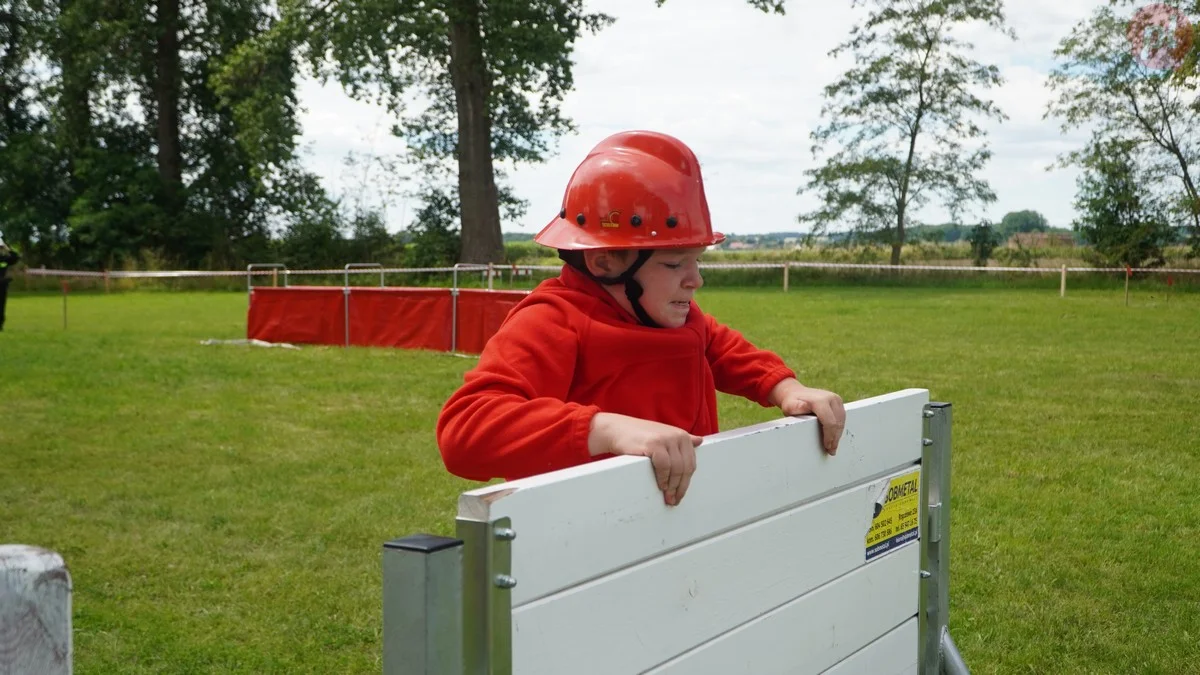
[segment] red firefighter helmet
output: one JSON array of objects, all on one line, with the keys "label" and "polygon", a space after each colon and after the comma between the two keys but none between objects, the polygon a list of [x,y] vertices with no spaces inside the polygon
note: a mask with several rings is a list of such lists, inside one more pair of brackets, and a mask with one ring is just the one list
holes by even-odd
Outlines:
[{"label": "red firefighter helmet", "polygon": [[560,213],[535,236],[537,243],[561,250],[688,248],[715,245],[726,239],[723,234],[713,232],[699,164],[695,154],[679,140],[661,133],[646,131],[629,131],[612,135],[595,146],[575,171],[567,185]]}]

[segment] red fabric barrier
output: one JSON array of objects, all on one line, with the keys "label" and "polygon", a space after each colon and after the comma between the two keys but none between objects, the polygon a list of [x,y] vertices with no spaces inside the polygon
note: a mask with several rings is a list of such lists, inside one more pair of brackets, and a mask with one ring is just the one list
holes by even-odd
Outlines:
[{"label": "red fabric barrier", "polygon": [[[450,351],[454,318],[453,297],[449,289],[351,287],[349,299],[349,324],[350,344],[360,346],[377,346]],[[264,287],[251,289],[246,337],[271,342],[344,345],[346,340],[345,294],[342,287]],[[495,291],[460,289],[457,310],[457,352],[479,353],[510,311],[528,293],[521,291]]]},{"label": "red fabric barrier", "polygon": [[452,299],[448,289],[420,289],[352,288],[350,304],[350,343],[359,346],[379,346],[446,351],[450,349]]},{"label": "red fabric barrier", "polygon": [[341,288],[303,287],[284,288],[255,288],[251,291],[247,325],[247,338],[272,342],[323,344],[342,344],[344,340],[343,315],[343,292]]},{"label": "red fabric barrier", "polygon": [[482,352],[484,345],[497,330],[512,308],[526,296],[526,292],[468,290],[460,289],[458,301],[458,317],[457,350],[461,352],[477,354]]}]

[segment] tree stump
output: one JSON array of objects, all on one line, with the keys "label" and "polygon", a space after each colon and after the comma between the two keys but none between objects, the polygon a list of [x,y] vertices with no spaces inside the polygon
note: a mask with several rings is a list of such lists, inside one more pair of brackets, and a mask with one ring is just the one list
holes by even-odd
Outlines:
[{"label": "tree stump", "polygon": [[53,551],[27,545],[0,545],[0,675],[58,675],[72,673],[71,584],[70,576],[62,557]]}]

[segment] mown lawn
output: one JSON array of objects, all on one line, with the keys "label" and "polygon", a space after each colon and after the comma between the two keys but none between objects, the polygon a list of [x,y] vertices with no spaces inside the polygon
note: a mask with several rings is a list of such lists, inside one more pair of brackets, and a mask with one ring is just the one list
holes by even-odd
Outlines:
[{"label": "mown lawn", "polygon": [[[32,543],[62,552],[74,577],[76,673],[367,673],[380,671],[380,544],[413,532],[451,533],[457,493],[474,486],[443,472],[432,431],[441,404],[474,360],[442,354],[307,346],[299,350],[201,344],[201,340],[244,338],[246,301],[244,293],[72,294],[66,331],[59,296],[13,296],[0,349],[0,543]],[[954,403],[954,448],[951,629],[967,662],[975,673],[1194,673],[1200,656],[1200,489],[1200,295],[1139,296],[1126,308],[1121,292],[1012,290],[824,287],[794,287],[792,291],[703,289],[705,308],[787,358],[808,382],[856,399],[908,387],[927,387],[934,399]],[[722,396],[725,428],[771,419],[775,412]]]}]

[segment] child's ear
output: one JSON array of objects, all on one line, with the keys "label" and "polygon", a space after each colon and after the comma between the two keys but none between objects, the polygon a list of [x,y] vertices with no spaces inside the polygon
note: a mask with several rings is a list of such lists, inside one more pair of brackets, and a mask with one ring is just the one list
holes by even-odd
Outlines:
[{"label": "child's ear", "polygon": [[586,250],[584,254],[584,260],[588,269],[593,275],[601,277],[615,277],[624,271],[627,265],[623,255],[624,251],[608,250]]},{"label": "child's ear", "polygon": [[610,265],[606,251],[587,250],[583,252],[584,261],[588,270],[592,275],[602,277],[608,276],[607,270],[609,269]]}]

